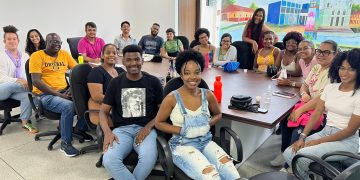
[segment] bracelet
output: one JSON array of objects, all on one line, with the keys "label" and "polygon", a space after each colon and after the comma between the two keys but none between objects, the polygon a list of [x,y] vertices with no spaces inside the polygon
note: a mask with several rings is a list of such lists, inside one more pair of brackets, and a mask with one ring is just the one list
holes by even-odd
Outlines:
[{"label": "bracelet", "polygon": [[305,140],[307,136],[303,133],[301,133],[299,139],[300,140],[306,141]]},{"label": "bracelet", "polygon": [[307,94],[307,93],[303,91],[303,92],[300,93],[301,96],[305,95],[303,94]]}]

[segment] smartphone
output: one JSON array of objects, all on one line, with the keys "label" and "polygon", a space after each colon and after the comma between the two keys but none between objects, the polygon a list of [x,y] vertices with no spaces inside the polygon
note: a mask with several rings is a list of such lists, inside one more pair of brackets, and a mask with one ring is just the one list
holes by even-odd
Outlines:
[{"label": "smartphone", "polygon": [[276,91],[272,93],[273,95],[286,98],[292,98],[296,96],[296,94],[294,93],[292,93],[284,91]]},{"label": "smartphone", "polygon": [[268,110],[263,108],[258,108],[258,112],[261,113],[265,114],[266,112],[267,114]]}]

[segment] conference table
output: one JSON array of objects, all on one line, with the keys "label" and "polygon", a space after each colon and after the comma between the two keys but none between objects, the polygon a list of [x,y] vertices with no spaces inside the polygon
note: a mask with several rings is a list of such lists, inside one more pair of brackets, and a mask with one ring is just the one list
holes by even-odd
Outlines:
[{"label": "conference table", "polygon": [[[272,91],[281,90],[298,94],[299,89],[291,87],[277,86],[276,81],[272,80],[264,74],[255,73],[254,71],[250,70],[244,73],[244,70],[240,69],[235,72],[231,73],[224,72],[221,68],[214,67],[203,69],[202,77],[213,91],[213,85],[216,75],[221,75],[222,79],[222,101],[220,104],[222,112],[222,119],[216,127],[227,126],[234,130],[239,136],[243,145],[243,154],[244,162],[259,146],[263,144],[266,139],[274,132],[274,129],[279,122],[289,115],[293,106],[299,99],[299,95],[290,99],[276,96],[272,96],[270,105],[267,113],[264,114],[230,109],[228,107],[232,95],[241,94],[251,96],[255,102],[255,96],[263,96],[270,84]],[[142,70],[158,77],[165,78],[167,74],[169,66],[169,61],[165,58],[162,63],[144,62]],[[232,156],[235,156],[236,149],[234,143],[230,141],[230,152]],[[300,78],[292,78],[296,80],[300,80]],[[219,128],[217,128],[217,135],[219,132]]]}]

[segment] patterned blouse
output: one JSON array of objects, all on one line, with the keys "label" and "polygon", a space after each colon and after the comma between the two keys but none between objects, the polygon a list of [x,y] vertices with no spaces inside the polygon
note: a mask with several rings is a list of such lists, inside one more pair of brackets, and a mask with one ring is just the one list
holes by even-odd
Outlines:
[{"label": "patterned blouse", "polygon": [[329,70],[329,68],[322,70],[321,65],[317,64],[318,65],[313,66],[304,83],[308,88],[310,93],[311,98],[313,98],[321,94],[323,91],[326,85],[330,84],[330,80],[328,76]]}]

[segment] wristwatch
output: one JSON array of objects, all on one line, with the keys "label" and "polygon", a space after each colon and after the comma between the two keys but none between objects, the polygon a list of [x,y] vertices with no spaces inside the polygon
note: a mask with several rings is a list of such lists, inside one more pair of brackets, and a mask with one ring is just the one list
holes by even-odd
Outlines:
[{"label": "wristwatch", "polygon": [[300,140],[305,141],[305,139],[307,136],[303,133],[301,133],[299,139]]},{"label": "wristwatch", "polygon": [[292,81],[291,84],[292,87],[296,87],[296,82],[294,81]]}]

